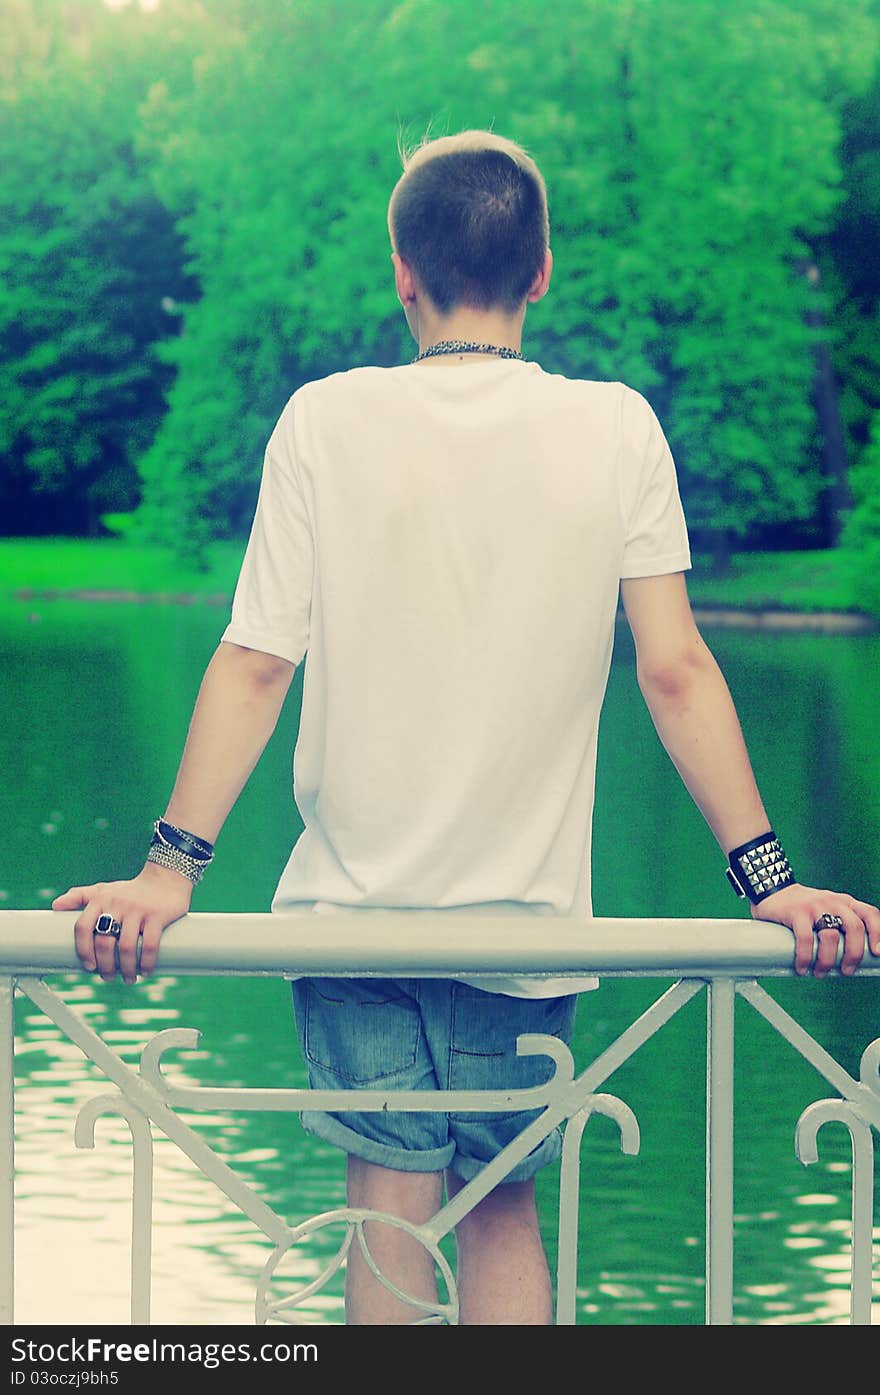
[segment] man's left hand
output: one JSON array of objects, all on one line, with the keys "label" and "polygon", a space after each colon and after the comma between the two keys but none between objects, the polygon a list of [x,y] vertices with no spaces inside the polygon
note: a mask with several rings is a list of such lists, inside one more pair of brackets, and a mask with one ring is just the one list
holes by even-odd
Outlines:
[{"label": "man's left hand", "polygon": [[[841,935],[845,942],[840,968],[843,975],[852,975],[862,961],[867,943],[872,955],[880,959],[880,908],[847,895],[793,883],[751,906],[752,918],[784,924],[793,932],[795,939],[795,971],[804,975],[812,968],[814,977],[823,978],[836,965]],[[841,929],[819,929],[817,923],[825,913],[838,917],[842,922]]]}]

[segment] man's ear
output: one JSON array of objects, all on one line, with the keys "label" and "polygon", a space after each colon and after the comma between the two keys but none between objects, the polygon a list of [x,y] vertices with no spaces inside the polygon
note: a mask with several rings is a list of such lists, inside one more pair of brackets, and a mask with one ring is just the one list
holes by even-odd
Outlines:
[{"label": "man's ear", "polygon": [[543,263],[532,284],[527,294],[527,302],[534,303],[543,298],[549,288],[553,265],[552,253],[549,246],[546,251]]},{"label": "man's ear", "polygon": [[416,300],[416,290],[414,277],[410,264],[396,252],[392,252],[391,257],[394,268],[396,292],[401,305],[405,308]]}]

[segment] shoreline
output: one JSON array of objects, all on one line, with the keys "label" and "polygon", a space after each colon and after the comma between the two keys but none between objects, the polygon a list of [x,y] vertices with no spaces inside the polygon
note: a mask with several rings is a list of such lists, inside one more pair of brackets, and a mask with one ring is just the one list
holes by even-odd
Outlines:
[{"label": "shoreline", "polygon": [[802,611],[779,608],[717,607],[692,603],[692,611],[695,619],[702,624],[731,628],[761,629],[779,631],[806,631],[832,633],[870,634],[880,632],[880,619],[862,612],[840,611]]},{"label": "shoreline", "polygon": [[[826,610],[812,612],[780,607],[717,606],[692,602],[693,615],[699,624],[718,627],[781,631],[807,631],[829,633],[870,634],[880,632],[880,619],[863,612]],[[14,601],[45,602],[72,600],[90,603],[113,603],[229,607],[232,597],[228,592],[153,592],[108,588],[75,588],[65,589],[17,588],[6,595]]]}]

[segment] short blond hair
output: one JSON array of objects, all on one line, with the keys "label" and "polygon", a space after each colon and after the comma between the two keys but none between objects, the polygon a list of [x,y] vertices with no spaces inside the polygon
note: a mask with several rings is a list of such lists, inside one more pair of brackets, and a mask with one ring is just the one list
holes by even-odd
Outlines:
[{"label": "short blond hair", "polygon": [[424,141],[410,151],[401,148],[403,171],[392,192],[388,209],[388,224],[393,248],[411,264],[432,300],[442,312],[464,302],[485,308],[499,304],[511,309],[521,303],[542,264],[549,242],[549,215],[545,181],[535,162],[522,146],[489,130],[468,130]]}]

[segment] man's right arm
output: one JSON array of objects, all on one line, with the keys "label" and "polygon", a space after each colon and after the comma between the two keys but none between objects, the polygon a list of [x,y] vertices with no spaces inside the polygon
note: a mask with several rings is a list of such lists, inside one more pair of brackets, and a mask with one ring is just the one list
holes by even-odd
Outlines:
[{"label": "man's right arm", "polygon": [[[173,791],[164,818],[212,844],[274,731],[295,667],[285,659],[227,642],[221,642],[207,667],[197,699]],[[147,973],[155,967],[162,931],[189,910],[193,885],[182,873],[148,862],[137,876],[129,880],[73,887],[53,901],[53,910],[82,909],[75,926],[76,949],[85,969],[98,969],[106,980],[113,979],[116,969],[116,944],[111,937],[94,937],[95,925],[100,914],[108,913],[123,925],[118,942],[119,967],[126,982],[134,982],[139,968]]]}]

